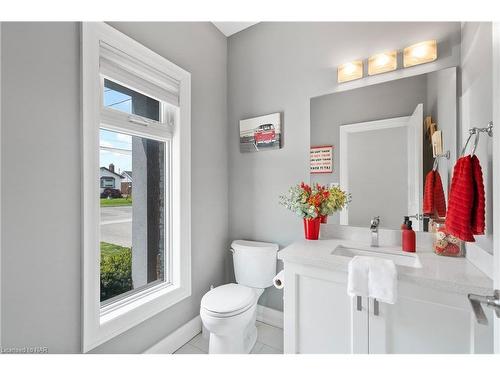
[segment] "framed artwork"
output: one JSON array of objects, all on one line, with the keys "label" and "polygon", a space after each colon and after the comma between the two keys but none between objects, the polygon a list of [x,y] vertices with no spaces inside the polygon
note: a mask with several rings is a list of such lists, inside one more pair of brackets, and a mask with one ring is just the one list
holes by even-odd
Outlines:
[{"label": "framed artwork", "polygon": [[283,147],[282,134],[281,113],[274,113],[272,114],[246,119],[240,121],[240,152],[244,153],[278,149]]},{"label": "framed artwork", "polygon": [[312,146],[310,149],[310,174],[329,173],[333,172],[333,145],[324,145],[322,146]]}]

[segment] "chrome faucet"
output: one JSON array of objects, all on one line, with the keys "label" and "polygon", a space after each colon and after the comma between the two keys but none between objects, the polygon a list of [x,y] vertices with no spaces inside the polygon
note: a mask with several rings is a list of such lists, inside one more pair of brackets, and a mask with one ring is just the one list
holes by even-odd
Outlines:
[{"label": "chrome faucet", "polygon": [[380,223],[380,218],[378,215],[371,220],[370,231],[371,229],[371,246],[374,247],[378,247],[379,245],[378,231],[378,227]]}]

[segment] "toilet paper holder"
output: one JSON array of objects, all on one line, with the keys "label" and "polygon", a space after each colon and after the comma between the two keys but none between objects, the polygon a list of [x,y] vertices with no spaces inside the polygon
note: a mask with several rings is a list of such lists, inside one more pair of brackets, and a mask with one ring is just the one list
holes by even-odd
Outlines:
[{"label": "toilet paper holder", "polygon": [[279,272],[276,275],[273,279],[273,284],[276,289],[283,289],[284,287],[284,272],[283,270]]}]

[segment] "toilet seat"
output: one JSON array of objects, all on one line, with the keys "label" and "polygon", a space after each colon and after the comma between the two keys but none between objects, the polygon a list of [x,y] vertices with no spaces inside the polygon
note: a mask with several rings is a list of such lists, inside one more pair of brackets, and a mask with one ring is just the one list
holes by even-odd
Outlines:
[{"label": "toilet seat", "polygon": [[255,304],[256,300],[256,292],[251,288],[238,284],[231,283],[217,287],[206,293],[201,300],[201,308],[210,316],[223,318],[237,315],[243,313]]}]

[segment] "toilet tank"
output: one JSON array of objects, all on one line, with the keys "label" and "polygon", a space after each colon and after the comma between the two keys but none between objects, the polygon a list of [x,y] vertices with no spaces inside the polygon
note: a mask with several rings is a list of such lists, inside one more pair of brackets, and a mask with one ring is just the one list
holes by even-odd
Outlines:
[{"label": "toilet tank", "polygon": [[231,245],[233,253],[233,258],[234,270],[236,281],[239,284],[255,288],[267,288],[273,284],[272,280],[276,273],[276,269],[278,245],[271,243],[241,240],[235,240]]}]

